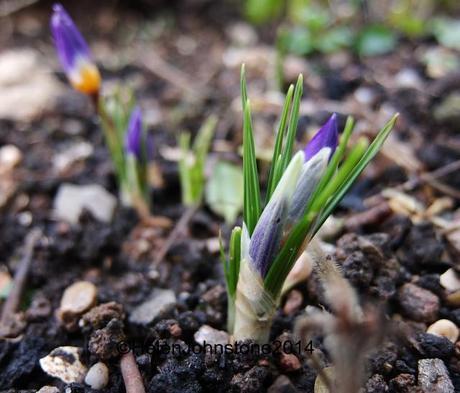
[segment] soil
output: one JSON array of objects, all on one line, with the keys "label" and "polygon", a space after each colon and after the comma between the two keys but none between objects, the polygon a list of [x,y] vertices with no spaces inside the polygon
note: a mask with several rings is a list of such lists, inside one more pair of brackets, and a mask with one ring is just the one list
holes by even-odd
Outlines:
[{"label": "soil", "polygon": [[[273,140],[273,130],[281,105],[271,80],[273,31],[267,28],[256,30],[245,24],[236,38],[233,27],[244,20],[232,6],[202,1],[186,1],[170,6],[148,1],[117,5],[100,1],[94,11],[88,3],[67,6],[93,47],[107,85],[121,80],[133,86],[142,106],[149,108],[148,123],[155,136],[158,183],[153,191],[155,220],[143,223],[132,209],[118,207],[111,223],[101,223],[86,211],[75,226],[55,219],[52,209],[54,197],[61,183],[100,184],[113,194],[118,195],[114,174],[98,123],[91,114],[91,103],[68,87],[56,63],[48,31],[49,4],[42,1],[10,16],[11,30],[2,33],[9,49],[31,47],[39,50],[57,79],[61,80],[63,91],[54,105],[27,121],[0,119],[0,146],[14,144],[23,153],[23,160],[13,172],[15,190],[8,203],[0,208],[0,260],[2,269],[14,277],[27,235],[33,227],[42,229],[42,237],[36,245],[21,308],[23,323],[15,338],[0,340],[0,390],[10,392],[33,392],[48,384],[66,392],[94,392],[84,383],[67,384],[44,373],[38,361],[60,345],[82,347],[81,361],[88,367],[101,360],[109,367],[109,382],[102,392],[124,392],[124,384],[119,366],[120,342],[134,344],[137,361],[147,392],[313,392],[317,371],[311,365],[308,354],[276,354],[150,353],[149,345],[180,345],[183,349],[195,344],[194,334],[204,325],[226,331],[227,301],[218,250],[209,245],[222,233],[227,238],[231,228],[206,206],[201,207],[158,266],[152,263],[170,231],[186,209],[180,204],[180,189],[176,162],[170,161],[166,147],[174,148],[178,132],[185,129],[195,132],[210,113],[218,114],[219,121],[211,159],[224,158],[239,162],[238,147],[241,142],[241,118],[239,108],[239,65],[247,63],[250,96],[258,103],[255,118],[258,146],[268,148]],[[460,89],[449,75],[432,78],[415,53],[434,45],[433,41],[401,41],[395,52],[375,58],[362,58],[346,53],[290,59],[286,63],[286,84],[295,80],[298,70],[305,75],[305,91],[298,136],[299,147],[307,140],[305,129],[314,129],[333,112],[338,112],[342,126],[348,113],[358,118],[358,133],[373,135],[394,110],[401,113],[392,140],[365,172],[335,213],[344,223],[327,237],[331,254],[358,293],[362,304],[372,305],[385,315],[385,339],[367,358],[365,392],[418,392],[418,360],[438,358],[444,362],[455,391],[460,391],[460,347],[445,338],[426,333],[428,325],[445,317],[460,327],[460,310],[448,300],[448,293],[438,279],[450,266],[458,270],[458,250],[446,235],[447,224],[458,224],[460,172],[456,170],[434,180],[423,176],[460,160],[459,122],[433,116],[445,96]],[[308,305],[326,305],[316,274],[291,290],[295,305],[284,306],[289,293],[277,312],[271,333],[271,341],[292,337],[295,320]],[[98,307],[68,331],[56,315],[65,288],[83,279],[96,285]],[[130,318],[132,311],[149,297],[155,288],[172,289],[178,299],[147,324],[137,323]],[[70,143],[78,141],[90,142],[94,149],[91,156],[58,173],[53,167],[53,158]],[[331,364],[320,333],[312,343],[324,366]],[[413,69],[419,79],[410,86],[397,82],[400,70]],[[446,202],[445,207],[434,213],[427,207]],[[166,71],[156,63],[156,56],[167,62]],[[372,98],[358,101],[365,88]],[[399,197],[386,192],[390,188],[399,190]],[[84,17],[88,11],[95,14],[91,22]],[[408,200],[417,200],[421,208],[414,208]]]}]

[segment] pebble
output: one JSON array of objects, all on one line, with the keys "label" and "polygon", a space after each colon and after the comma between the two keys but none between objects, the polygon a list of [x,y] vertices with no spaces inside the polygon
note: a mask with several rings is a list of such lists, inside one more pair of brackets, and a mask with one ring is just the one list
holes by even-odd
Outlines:
[{"label": "pebble", "polygon": [[460,289],[460,278],[456,272],[453,268],[451,268],[441,275],[439,280],[441,285],[446,289],[453,292],[455,291],[459,291]]},{"label": "pebble", "polygon": [[91,367],[88,372],[85,378],[85,383],[93,389],[98,390],[103,389],[107,384],[109,380],[109,371],[107,366],[103,362],[98,362]]},{"label": "pebble", "polygon": [[283,308],[283,311],[285,315],[290,315],[299,310],[302,305],[303,301],[303,296],[301,292],[297,290],[294,289],[289,292],[287,296],[287,299]]},{"label": "pebble", "polygon": [[136,307],[131,313],[129,317],[130,322],[142,325],[146,325],[154,321],[155,318],[161,314],[167,307],[176,302],[176,297],[174,291],[167,289],[163,289],[155,288],[147,300]]},{"label": "pebble", "polygon": [[434,111],[434,118],[440,122],[457,122],[460,118],[460,93],[454,92],[456,93],[452,93],[442,100],[440,104],[436,107]]},{"label": "pebble", "polygon": [[78,325],[82,328],[86,328],[89,327],[93,329],[100,329],[104,327],[113,319],[124,320],[124,315],[123,306],[115,302],[108,302],[92,308],[90,311],[86,312],[80,320]]},{"label": "pebble", "polygon": [[455,348],[454,344],[450,340],[445,337],[432,334],[428,333],[418,333],[416,337],[417,348],[423,357],[428,358],[435,358],[446,359],[450,358]]},{"label": "pebble", "polygon": [[39,390],[38,389],[37,393],[60,393],[59,389],[57,387],[51,386],[44,386]]},{"label": "pebble", "polygon": [[267,393],[294,393],[298,392],[298,391],[287,376],[283,375],[279,375],[272,385],[268,388]]},{"label": "pebble", "polygon": [[40,359],[39,362],[42,369],[49,375],[59,379],[66,383],[78,383],[82,382],[87,372],[86,366],[82,364],[80,358],[81,348],[70,346],[64,346],[56,348],[45,357]]},{"label": "pebble", "polygon": [[5,145],[0,148],[0,172],[8,171],[12,169],[16,166],[21,162],[23,156],[20,150],[14,145],[8,144],[10,145]]},{"label": "pebble", "polygon": [[459,330],[457,326],[451,321],[446,319],[442,319],[435,322],[427,328],[427,332],[434,335],[441,336],[445,337],[455,344],[459,336]]},{"label": "pebble", "polygon": [[71,330],[75,328],[79,317],[95,305],[97,296],[97,289],[95,285],[87,281],[79,281],[66,288],[61,299],[60,307],[57,313],[58,318],[67,329]]},{"label": "pebble", "polygon": [[[323,379],[318,375],[315,380],[314,389],[314,393],[330,393],[329,389],[323,381]],[[332,365],[331,367],[327,367],[322,370],[324,373],[331,381],[335,382],[335,369]]]},{"label": "pebble", "polygon": [[246,23],[242,22],[238,22],[233,24],[228,27],[226,32],[230,39],[232,43],[237,46],[241,46],[245,47],[254,45],[258,39],[256,30],[250,25]]},{"label": "pebble", "polygon": [[73,224],[77,224],[80,216],[84,209],[89,210],[97,220],[104,222],[111,222],[117,202],[116,198],[101,186],[96,184],[88,185],[76,185],[65,183],[60,186],[53,203],[55,214],[58,218]]},{"label": "pebble", "polygon": [[439,299],[435,294],[412,283],[406,283],[398,290],[398,300],[404,314],[415,321],[424,322],[431,322],[436,319],[440,305]]},{"label": "pebble", "polygon": [[404,68],[395,75],[395,81],[398,87],[402,88],[406,88],[423,89],[423,83],[420,77],[417,72],[413,69],[409,68]]},{"label": "pebble", "polygon": [[93,146],[89,143],[84,141],[80,141],[73,144],[69,146],[65,149],[57,154],[53,158],[53,166],[58,173],[61,173],[71,167],[75,162],[79,161],[83,161],[92,155],[94,150]]},{"label": "pebble", "polygon": [[439,359],[422,359],[418,361],[418,385],[423,393],[454,393],[454,387],[448,373],[448,371],[443,361]]},{"label": "pebble", "polygon": [[296,355],[292,354],[287,354],[283,352],[282,351],[280,358],[280,366],[283,371],[287,372],[291,372],[299,370],[302,366],[300,361]]},{"label": "pebble", "polygon": [[225,345],[229,343],[229,337],[227,332],[215,329],[208,325],[204,325],[194,334],[194,338],[197,343],[204,346],[204,343],[214,345],[218,344]]}]

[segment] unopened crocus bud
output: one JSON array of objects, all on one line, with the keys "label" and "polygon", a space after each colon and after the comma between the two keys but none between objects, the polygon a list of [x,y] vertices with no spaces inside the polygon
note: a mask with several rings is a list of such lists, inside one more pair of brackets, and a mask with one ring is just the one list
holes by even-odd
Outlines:
[{"label": "unopened crocus bud", "polygon": [[71,18],[60,3],[53,6],[53,13],[51,19],[51,29],[59,59],[70,82],[75,89],[83,93],[90,95],[97,95],[100,89],[101,81],[99,70],[93,61],[88,47],[84,39]]},{"label": "unopened crocus bud", "polygon": [[136,159],[141,160],[142,156],[142,135],[143,131],[142,120],[142,113],[140,107],[136,106],[131,113],[125,138],[125,149],[127,153],[133,155]]},{"label": "unopened crocus bud", "polygon": [[309,160],[313,157],[322,149],[326,147],[331,149],[329,159],[334,153],[338,143],[338,134],[337,115],[334,113],[329,119],[317,132],[311,140],[307,145],[304,150],[305,157],[305,161]]},{"label": "unopened crocus bud", "polygon": [[304,164],[295,189],[289,209],[288,216],[288,222],[291,224],[295,223],[304,213],[309,200],[326,170],[331,150],[329,147],[324,147],[312,158],[305,163]]}]

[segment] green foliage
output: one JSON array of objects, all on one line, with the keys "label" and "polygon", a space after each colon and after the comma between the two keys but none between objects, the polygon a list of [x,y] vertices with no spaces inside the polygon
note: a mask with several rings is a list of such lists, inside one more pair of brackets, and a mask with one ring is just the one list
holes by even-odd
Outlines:
[{"label": "green foliage", "polygon": [[191,147],[191,135],[187,131],[180,134],[178,143],[181,150],[181,157],[179,161],[179,174],[181,186],[182,198],[182,202],[186,205],[190,206],[199,204],[202,198],[205,181],[205,165],[211,143],[217,123],[217,118],[214,116],[210,116],[201,127]]},{"label": "green foliage", "polygon": [[436,18],[433,22],[432,27],[434,36],[435,36],[439,43],[445,47],[460,50],[460,19],[442,18]]},{"label": "green foliage", "polygon": [[245,4],[245,13],[248,19],[252,22],[256,24],[260,24],[268,22],[280,16],[283,8],[283,2],[278,0],[247,0]]},{"label": "green foliage", "polygon": [[239,167],[226,161],[218,161],[215,165],[211,176],[206,186],[205,199],[212,211],[224,217],[226,222],[230,225],[235,222],[243,207],[243,175]]},{"label": "green foliage", "polygon": [[356,42],[356,47],[357,53],[361,56],[373,56],[385,54],[391,52],[395,47],[397,42],[395,33],[390,29],[381,25],[371,25],[363,29],[360,33]]}]

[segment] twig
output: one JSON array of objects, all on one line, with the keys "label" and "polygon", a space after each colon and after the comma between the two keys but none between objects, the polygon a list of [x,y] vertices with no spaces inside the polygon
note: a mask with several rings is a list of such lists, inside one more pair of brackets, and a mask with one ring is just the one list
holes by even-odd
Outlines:
[{"label": "twig", "polygon": [[30,267],[32,259],[34,247],[42,233],[40,229],[34,228],[27,236],[25,240],[24,253],[14,277],[13,285],[2,310],[0,325],[6,326],[11,319],[13,314],[18,310]]},{"label": "twig", "polygon": [[120,360],[120,367],[125,386],[126,393],[145,393],[145,389],[142,378],[132,351],[130,351],[122,356]]},{"label": "twig", "polygon": [[168,237],[157,255],[153,263],[154,266],[158,266],[159,263],[163,260],[170,248],[174,243],[178,235],[182,233],[187,225],[198,209],[199,205],[195,205],[187,208],[179,220],[174,228],[170,233]]}]

